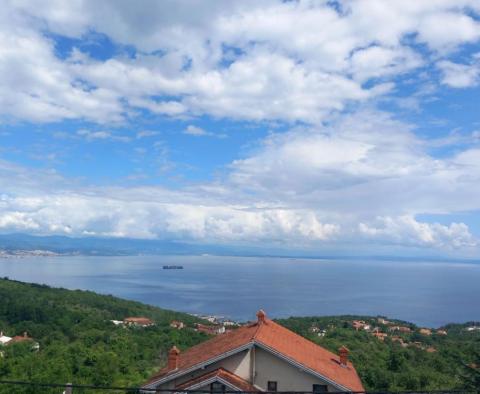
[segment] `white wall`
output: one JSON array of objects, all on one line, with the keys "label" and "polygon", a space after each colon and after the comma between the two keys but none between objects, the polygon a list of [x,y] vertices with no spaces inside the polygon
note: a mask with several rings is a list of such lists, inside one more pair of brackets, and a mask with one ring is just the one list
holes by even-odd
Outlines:
[{"label": "white wall", "polygon": [[[267,381],[277,381],[277,391],[312,391],[313,384],[321,384],[326,385],[327,383],[319,378],[300,370],[286,361],[278,357],[263,349],[256,347],[255,352],[255,368],[256,372],[254,381],[254,385],[258,387],[262,390],[267,390]],[[339,391],[329,384],[328,391]]]}]

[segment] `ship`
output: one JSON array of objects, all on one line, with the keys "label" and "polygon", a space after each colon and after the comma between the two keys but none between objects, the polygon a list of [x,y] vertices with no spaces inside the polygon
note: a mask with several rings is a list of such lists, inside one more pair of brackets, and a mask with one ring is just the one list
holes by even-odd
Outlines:
[{"label": "ship", "polygon": [[179,265],[165,265],[164,264],[163,269],[183,269],[183,266]]}]

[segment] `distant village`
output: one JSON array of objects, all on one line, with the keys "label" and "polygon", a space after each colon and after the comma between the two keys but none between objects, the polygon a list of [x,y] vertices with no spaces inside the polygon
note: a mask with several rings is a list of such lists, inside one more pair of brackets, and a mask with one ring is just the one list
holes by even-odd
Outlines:
[{"label": "distant village", "polygon": [[[360,331],[368,333],[381,342],[388,340],[398,343],[402,347],[415,347],[430,353],[437,352],[436,348],[418,340],[419,336],[427,337],[436,336],[447,336],[448,332],[444,329],[417,328],[412,325],[401,324],[380,317],[367,320],[355,320],[347,321],[343,328],[349,328],[356,331]],[[204,323],[195,323],[189,326],[184,322],[179,320],[172,320],[169,326],[173,329],[180,330],[188,328],[196,331],[215,336],[227,333],[248,323],[244,323],[211,315],[205,315],[191,314],[194,316],[206,322]],[[1,347],[23,342],[31,343],[33,351],[38,351],[41,345],[25,332],[20,335],[9,336],[5,335],[3,331],[0,331],[0,357],[4,356]],[[126,317],[122,320],[110,320],[110,322],[116,326],[122,326],[128,328],[145,328],[157,325],[152,319],[142,316],[136,317]],[[314,334],[318,337],[325,337],[329,331],[340,327],[331,324],[326,328],[322,328],[314,323],[309,329],[310,334]],[[480,325],[472,325],[463,329],[467,332],[471,332],[480,331]]]},{"label": "distant village", "polygon": [[[387,339],[398,344],[402,347],[415,347],[430,353],[434,353],[438,350],[434,347],[426,344],[420,340],[411,340],[416,339],[420,336],[429,337],[433,335],[440,336],[448,336],[447,330],[443,329],[417,328],[413,326],[400,324],[393,322],[381,317],[370,320],[353,320],[347,323],[354,331],[365,331],[383,343]],[[328,330],[320,328],[313,324],[309,331],[320,337],[325,336]],[[468,332],[480,330],[480,326],[471,326],[464,329]],[[419,334],[415,336],[412,334]]]},{"label": "distant village", "polygon": [[[195,331],[202,332],[209,335],[217,335],[225,333],[229,331],[233,328],[241,326],[243,324],[228,319],[224,319],[214,316],[210,316],[192,315],[206,321],[210,323],[210,324],[195,323],[194,327],[192,327]],[[127,317],[122,320],[111,320],[112,323],[117,326],[134,327],[149,327],[155,325],[155,322],[146,317]],[[186,328],[187,326],[183,321],[174,320],[170,322],[170,327],[178,330]]]}]

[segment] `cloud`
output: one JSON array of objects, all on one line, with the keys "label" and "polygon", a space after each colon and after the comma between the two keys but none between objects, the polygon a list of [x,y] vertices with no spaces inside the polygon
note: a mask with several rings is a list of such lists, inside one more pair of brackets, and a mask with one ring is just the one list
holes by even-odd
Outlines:
[{"label": "cloud", "polygon": [[460,64],[445,60],[438,63],[437,66],[442,73],[442,78],[441,82],[444,84],[454,88],[468,88],[476,86],[480,83],[480,56],[477,56],[477,62],[472,64]]},{"label": "cloud", "polygon": [[197,126],[193,125],[188,125],[186,129],[182,132],[185,134],[195,136],[205,136],[212,135],[212,134]]},{"label": "cloud", "polygon": [[86,139],[89,142],[97,140],[109,140],[123,142],[127,142],[131,141],[131,138],[127,136],[122,136],[116,135],[109,131],[103,131],[105,130],[98,131],[94,131],[83,129],[79,129],[76,134],[81,137]]},{"label": "cloud", "polygon": [[453,222],[447,225],[417,220],[418,215],[433,214],[454,214],[458,212],[480,210],[480,149],[469,145],[442,159],[431,157],[423,140],[413,134],[413,126],[397,120],[388,114],[372,110],[365,110],[339,119],[324,127],[295,128],[286,133],[272,134],[259,142],[258,146],[241,159],[232,162],[225,176],[209,183],[193,184],[176,189],[156,187],[96,187],[70,183],[53,173],[32,172],[28,169],[5,163],[0,167],[0,185],[5,193],[0,200],[0,228],[4,231],[27,231],[39,234],[65,234],[170,239],[217,243],[241,243],[310,248],[340,245],[390,245],[466,252],[479,246],[478,241],[465,223]]},{"label": "cloud", "polygon": [[[7,2],[0,13],[0,38],[2,42],[0,53],[0,114],[5,121],[22,120],[37,122],[53,122],[68,119],[81,119],[103,124],[129,122],[144,111],[174,118],[208,115],[213,117],[255,121],[274,121],[319,123],[355,104],[364,103],[392,93],[399,77],[425,66],[432,60],[450,62],[449,56],[464,45],[479,42],[480,26],[475,16],[480,13],[478,2],[471,0],[430,2],[390,1],[388,6],[377,0],[340,2],[337,8],[327,3],[266,1],[262,2],[218,2],[200,3],[161,1],[148,1],[140,8],[122,2],[105,1],[100,8],[95,1],[67,2],[45,0],[40,7],[26,2]],[[118,54],[106,59],[91,57],[85,47],[74,48],[68,53],[59,53],[55,35],[83,40],[106,36],[113,42]],[[471,77],[445,77],[444,83],[465,86],[477,80],[470,70]],[[450,73],[449,63],[438,63]],[[134,52],[124,56],[126,45]]]},{"label": "cloud", "polygon": [[146,138],[155,136],[159,134],[159,132],[155,131],[147,130],[144,130],[137,132],[136,137],[138,139]]},{"label": "cloud", "polygon": [[474,247],[478,245],[479,241],[475,239],[469,231],[468,227],[463,223],[453,223],[448,226],[442,225],[438,223],[430,223],[420,222],[411,216],[406,215],[398,217],[377,217],[373,224],[360,223],[358,229],[360,233],[370,239],[375,239],[376,242],[386,241],[386,242],[424,246],[430,246],[438,248],[445,248],[456,249],[468,247]]}]

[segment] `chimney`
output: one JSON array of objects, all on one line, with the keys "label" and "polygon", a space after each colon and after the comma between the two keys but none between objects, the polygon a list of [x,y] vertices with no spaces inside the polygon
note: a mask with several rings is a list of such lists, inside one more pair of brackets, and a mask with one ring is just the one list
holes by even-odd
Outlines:
[{"label": "chimney", "polygon": [[258,323],[264,323],[266,318],[266,314],[262,309],[258,311],[257,314],[256,313]]},{"label": "chimney", "polygon": [[23,337],[26,338],[28,337],[26,330],[23,334]]},{"label": "chimney", "polygon": [[343,366],[347,366],[348,359],[349,349],[344,346],[343,346],[339,348],[339,352],[340,364]]},{"label": "chimney", "polygon": [[173,346],[170,350],[168,354],[168,370],[174,370],[178,369],[179,359],[180,350],[175,346]]}]

